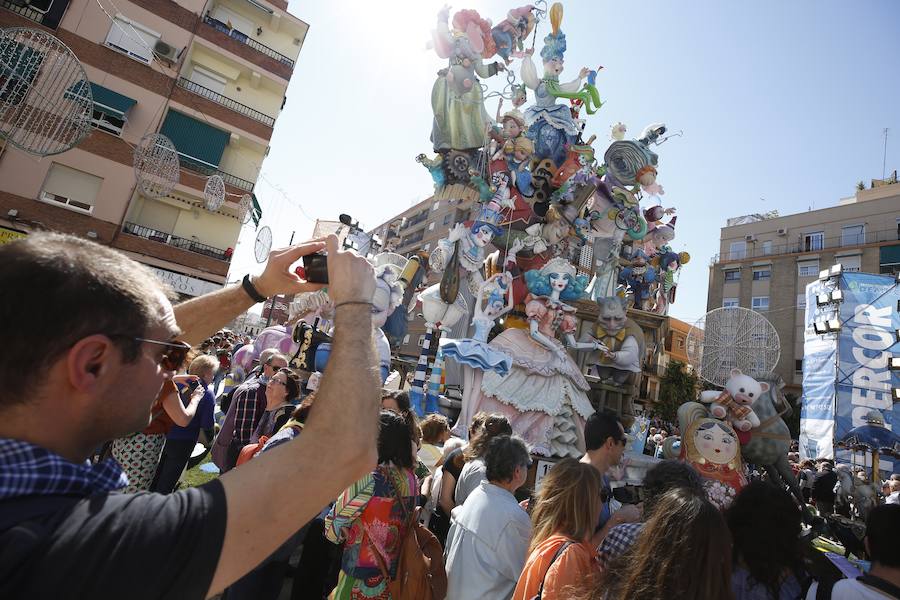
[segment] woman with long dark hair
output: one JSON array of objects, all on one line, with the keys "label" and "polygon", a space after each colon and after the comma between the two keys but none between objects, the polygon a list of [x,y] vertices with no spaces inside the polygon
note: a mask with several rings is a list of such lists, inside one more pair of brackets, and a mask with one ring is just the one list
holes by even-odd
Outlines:
[{"label": "woman with long dark hair", "polygon": [[325,534],[328,539],[344,546],[340,576],[334,594],[335,600],[347,600],[360,597],[387,600],[391,598],[383,569],[391,574],[395,573],[402,539],[410,522],[408,517],[414,509],[418,491],[418,483],[413,470],[415,463],[409,425],[405,418],[390,410],[382,410],[380,414],[380,430],[378,440],[378,465],[374,471],[355,483],[338,498],[325,521]]},{"label": "woman with long dark hair", "polygon": [[802,596],[802,581],[805,577],[802,552],[799,536],[802,529],[800,511],[793,498],[785,491],[765,481],[755,481],[742,489],[725,513],[725,519],[730,529],[734,545],[733,549],[734,569],[732,577],[732,585],[736,600],[792,600]]},{"label": "woman with long dark hair", "polygon": [[482,481],[486,481],[486,469],[484,457],[491,440],[502,435],[512,435],[513,431],[510,422],[503,414],[491,414],[484,421],[483,425],[476,436],[472,439],[463,453],[465,464],[457,481],[455,493],[455,505],[462,505],[471,492],[478,488]]},{"label": "woman with long dark hair", "polygon": [[719,510],[707,500],[684,488],[677,488],[664,494],[659,500],[632,547],[609,564],[590,596],[591,600],[639,599],[644,600],[731,600],[733,596],[731,586],[731,539],[728,528]]}]

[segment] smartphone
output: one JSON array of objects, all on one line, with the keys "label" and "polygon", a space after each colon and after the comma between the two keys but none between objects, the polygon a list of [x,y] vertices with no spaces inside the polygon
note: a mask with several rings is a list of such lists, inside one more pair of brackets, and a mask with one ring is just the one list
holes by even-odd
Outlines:
[{"label": "smartphone", "polygon": [[200,381],[195,379],[193,379],[188,382],[187,386],[190,392],[193,393],[196,388],[200,385]]},{"label": "smartphone", "polygon": [[327,255],[320,253],[308,254],[302,258],[303,262],[303,268],[305,272],[305,278],[309,283],[328,284]]}]

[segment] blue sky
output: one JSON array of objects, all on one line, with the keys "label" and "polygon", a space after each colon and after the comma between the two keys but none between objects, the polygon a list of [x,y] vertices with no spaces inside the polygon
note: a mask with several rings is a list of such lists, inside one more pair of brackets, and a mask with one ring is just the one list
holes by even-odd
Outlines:
[{"label": "blue sky", "polygon": [[[718,250],[719,231],[728,217],[777,209],[783,214],[830,206],[853,194],[856,181],[882,177],[883,128],[889,128],[887,172],[900,167],[900,50],[900,1],[778,1],[732,2],[694,1],[615,2],[579,0],[566,2],[562,27],[568,43],[563,81],[576,77],[579,67],[604,66],[596,81],[605,105],[588,119],[587,134],[596,133],[595,147],[602,156],[612,124],[621,120],[635,136],[647,124],[660,121],[685,134],[660,145],[659,181],[665,188],[664,204],[679,209],[674,248],[693,255],[683,270],[673,316],[692,322],[705,313],[709,260]],[[425,47],[442,1],[404,0],[388,2],[290,2],[289,11],[311,24],[256,192],[264,210],[263,224],[272,226],[276,247],[310,236],[314,218],[333,219],[343,211],[371,228],[432,193],[430,175],[413,160],[419,152],[430,152],[430,94],[436,71],[446,63]],[[252,258],[253,228],[244,227],[230,279],[261,269]],[[497,24],[516,3],[473,1],[452,9],[473,8]],[[539,25],[536,54],[550,26],[546,21]],[[507,82],[500,76],[484,82],[494,91]],[[496,113],[495,98],[487,101],[488,113]],[[518,77],[519,60],[511,65]]]}]

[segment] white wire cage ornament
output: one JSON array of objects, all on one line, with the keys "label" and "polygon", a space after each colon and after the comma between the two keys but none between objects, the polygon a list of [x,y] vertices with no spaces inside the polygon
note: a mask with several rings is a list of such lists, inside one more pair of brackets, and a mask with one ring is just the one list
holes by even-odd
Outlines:
[{"label": "white wire cage ornament", "polygon": [[0,137],[19,149],[37,156],[55,155],[73,148],[91,133],[91,120],[93,112],[93,98],[90,84],[84,68],[73,52],[57,38],[47,32],[28,28],[0,28]]},{"label": "white wire cage ornament", "polygon": [[161,134],[153,133],[144,136],[133,150],[133,163],[136,180],[141,193],[152,198],[164,197],[171,192],[179,181],[180,175],[180,164],[176,148],[169,138]]},{"label": "white wire cage ornament", "polygon": [[217,211],[224,204],[226,191],[223,178],[217,174],[212,174],[207,180],[204,189],[205,207],[208,211],[213,212]]},{"label": "white wire cage ornament", "polygon": [[686,338],[688,359],[701,379],[718,386],[724,386],[735,368],[756,379],[766,378],[777,365],[780,357],[780,339],[773,325],[761,313],[741,307],[725,307],[711,311],[695,323]]},{"label": "white wire cage ornament", "polygon": [[244,194],[239,201],[239,217],[243,225],[246,225],[251,220],[252,216],[251,212],[252,210],[252,196],[249,194]]}]

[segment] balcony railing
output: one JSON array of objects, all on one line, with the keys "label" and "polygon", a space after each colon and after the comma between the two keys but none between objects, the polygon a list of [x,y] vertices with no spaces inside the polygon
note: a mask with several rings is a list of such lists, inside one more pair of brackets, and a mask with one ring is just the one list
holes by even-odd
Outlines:
[{"label": "balcony railing", "polygon": [[183,153],[179,152],[179,158],[181,166],[207,177],[214,174],[220,175],[225,183],[246,191],[252,192],[254,188],[254,182],[243,179],[229,173],[222,171],[215,165],[206,162]]},{"label": "balcony railing", "polygon": [[851,248],[863,245],[900,240],[900,227],[893,229],[853,234],[829,238],[808,238],[796,242],[774,245],[768,248],[764,248],[762,242],[748,242],[745,251],[727,252],[714,255],[711,260],[712,264],[729,261],[769,257],[777,255],[812,252],[845,248]]},{"label": "balcony railing", "polygon": [[15,1],[7,0],[0,0],[0,6],[28,19],[41,24],[52,29],[57,29],[62,16],[69,1],[58,0],[59,6],[54,7],[51,3],[50,9],[46,11],[37,10],[24,2],[24,0]]},{"label": "balcony railing", "polygon": [[238,41],[253,48],[258,51],[288,66],[293,69],[294,65],[294,61],[288,57],[265,45],[254,40],[248,35],[235,29],[231,28],[226,24],[213,18],[207,14],[204,17],[204,22],[221,32]]},{"label": "balcony railing", "polygon": [[238,113],[258,121],[270,127],[274,127],[275,119],[274,118],[212,90],[181,76],[178,80],[179,86],[193,93],[208,99]]},{"label": "balcony railing", "polygon": [[425,221],[429,215],[429,211],[425,211],[425,212],[417,214],[417,215],[409,219],[404,225],[400,227],[400,231],[405,230]]},{"label": "balcony railing", "polygon": [[185,250],[214,258],[219,260],[228,261],[231,257],[231,252],[217,248],[192,240],[183,238],[130,222],[125,222],[123,229],[124,232],[150,240],[162,243]]}]

